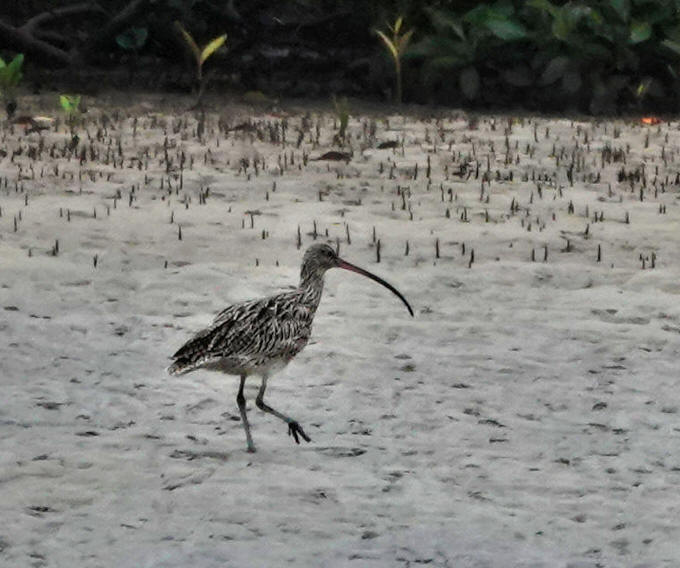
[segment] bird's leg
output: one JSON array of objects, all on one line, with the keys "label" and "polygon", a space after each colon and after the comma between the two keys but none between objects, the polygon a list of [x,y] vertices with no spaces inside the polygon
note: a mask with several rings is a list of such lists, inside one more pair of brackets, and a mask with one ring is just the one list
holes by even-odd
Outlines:
[{"label": "bird's leg", "polygon": [[259,409],[263,411],[274,415],[288,424],[288,431],[289,435],[292,435],[296,443],[299,444],[299,436],[309,443],[311,441],[297,421],[277,411],[266,404],[263,399],[267,383],[267,376],[263,376],[262,381],[256,400],[256,404]]},{"label": "bird's leg", "polygon": [[246,412],[246,400],[243,392],[246,378],[246,375],[241,375],[240,380],[240,385],[237,397],[237,401],[242,421],[245,431],[247,440],[248,452],[252,453],[256,451],[252,438]]}]

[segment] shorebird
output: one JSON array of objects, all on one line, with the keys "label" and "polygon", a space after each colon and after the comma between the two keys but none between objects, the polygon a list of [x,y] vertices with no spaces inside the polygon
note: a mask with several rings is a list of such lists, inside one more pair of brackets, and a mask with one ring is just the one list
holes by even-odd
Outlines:
[{"label": "shorebird", "polygon": [[300,437],[307,442],[312,441],[297,421],[267,405],[263,400],[269,376],[285,367],[306,345],[310,338],[313,319],[322,295],[325,271],[332,268],[342,268],[368,277],[384,286],[400,298],[413,317],[413,312],[407,301],[396,289],[379,277],[340,258],[328,244],[317,244],[308,248],[304,255],[301,270],[300,284],[296,289],[269,297],[235,304],[220,312],[209,327],[199,332],[179,349],[171,358],[175,360],[168,369],[169,374],[180,375],[202,368],[240,377],[237,403],[245,432],[248,452],[256,452],[246,412],[246,400],[244,394],[244,386],[247,377],[254,374],[260,375],[262,380],[256,400],[257,408],[279,418],[288,425],[288,433],[298,445]]}]

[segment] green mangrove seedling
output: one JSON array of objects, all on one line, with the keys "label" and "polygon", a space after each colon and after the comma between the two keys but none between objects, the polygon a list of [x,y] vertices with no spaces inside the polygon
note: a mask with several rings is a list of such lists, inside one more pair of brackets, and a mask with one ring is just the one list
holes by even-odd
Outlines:
[{"label": "green mangrove seedling", "polygon": [[138,55],[139,51],[146,43],[148,36],[148,28],[130,27],[120,34],[116,36],[115,40],[119,47],[125,51],[131,54],[128,64],[129,76],[130,81],[132,83],[138,62]]},{"label": "green mangrove seedling", "polygon": [[59,98],[60,104],[66,115],[66,123],[69,127],[72,138],[71,145],[74,148],[78,146],[79,138],[75,131],[80,115],[80,109],[81,95],[70,95],[62,94]]},{"label": "green mangrove seedling", "polygon": [[334,94],[332,98],[336,116],[339,122],[339,129],[334,138],[334,142],[341,144],[345,140],[346,132],[350,115],[348,99],[344,97],[338,101]]},{"label": "green mangrove seedling", "polygon": [[393,25],[387,24],[388,30],[391,34],[391,38],[383,31],[375,29],[375,33],[379,36],[393,60],[395,68],[395,79],[396,83],[394,96],[396,103],[401,104],[402,98],[402,83],[401,60],[402,56],[405,51],[412,36],[414,30],[402,31],[403,21],[403,17],[398,17]]},{"label": "green mangrove seedling", "polygon": [[16,89],[23,75],[21,70],[24,58],[23,54],[17,54],[11,62],[7,63],[0,57],[0,94],[8,116],[11,119],[17,107],[16,96]]},{"label": "green mangrove seedling", "polygon": [[204,90],[204,79],[202,67],[206,60],[226,42],[227,34],[224,34],[213,39],[202,48],[200,48],[190,33],[184,28],[180,22],[176,21],[175,25],[183,37],[185,42],[191,51],[196,63],[196,77],[199,88],[196,105],[200,105]]},{"label": "green mangrove seedling", "polygon": [[80,109],[81,95],[70,95],[62,94],[59,98],[60,104],[66,115],[67,124],[72,128],[75,124],[80,114]]}]

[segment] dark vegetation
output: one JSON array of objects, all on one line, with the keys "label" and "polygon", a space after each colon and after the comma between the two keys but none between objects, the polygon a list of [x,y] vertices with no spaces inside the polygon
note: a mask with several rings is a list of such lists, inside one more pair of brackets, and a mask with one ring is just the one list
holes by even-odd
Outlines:
[{"label": "dark vegetation", "polygon": [[[24,53],[24,88],[58,88],[90,93],[104,86],[176,91],[197,89],[191,54],[177,30],[176,20],[202,45],[226,33],[227,43],[206,64],[204,82],[207,91],[259,91],[270,97],[308,96],[326,98],[334,94],[396,101],[395,63],[401,67],[403,101],[483,108],[523,108],[529,110],[605,113],[654,111],[671,113],[680,109],[680,0],[504,0],[483,2],[456,0],[335,0],[110,0],[97,2],[28,0],[2,3],[0,10],[0,55],[8,62],[18,53]],[[401,18],[401,33],[412,32],[398,63],[375,30],[386,33]]]}]

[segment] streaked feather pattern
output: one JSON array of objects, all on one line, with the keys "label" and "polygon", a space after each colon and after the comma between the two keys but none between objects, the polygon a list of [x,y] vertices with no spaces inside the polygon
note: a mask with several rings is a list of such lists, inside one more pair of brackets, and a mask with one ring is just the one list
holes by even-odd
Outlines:
[{"label": "streaked feather pattern", "polygon": [[216,369],[229,374],[249,374],[258,370],[265,371],[270,367],[282,367],[306,346],[310,336],[312,323],[322,293],[323,281],[320,277],[314,284],[259,300],[254,300],[230,306],[218,314],[211,326],[199,332],[173,355],[174,362],[167,370],[172,374],[182,374],[200,367]]},{"label": "streaked feather pattern", "polygon": [[399,297],[413,316],[412,309],[404,297],[392,286],[377,276],[338,257],[337,253],[328,244],[318,243],[308,248],[304,255],[301,270],[300,284],[297,289],[262,299],[249,301],[230,306],[217,315],[211,326],[199,332],[177,351],[173,356],[174,361],[168,370],[172,374],[184,374],[199,368],[219,371],[227,374],[240,375],[240,383],[237,400],[242,423],[246,434],[248,452],[256,452],[247,416],[244,387],[247,377],[252,374],[261,374],[262,380],[256,400],[256,404],[260,410],[272,414],[287,424],[288,433],[298,445],[301,439],[309,443],[311,439],[297,421],[266,404],[263,399],[269,375],[287,365],[306,345],[310,338],[313,319],[322,295],[325,273],[329,268],[337,267],[356,272],[372,279],[387,288]]}]

